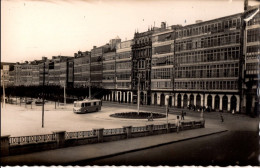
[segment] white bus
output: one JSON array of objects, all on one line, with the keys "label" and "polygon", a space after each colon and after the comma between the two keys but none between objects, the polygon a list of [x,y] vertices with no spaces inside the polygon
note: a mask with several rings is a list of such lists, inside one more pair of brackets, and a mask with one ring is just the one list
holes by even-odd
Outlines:
[{"label": "white bus", "polygon": [[97,111],[101,110],[102,101],[97,99],[85,99],[81,101],[74,101],[74,105],[73,110],[74,113],[85,113]]}]

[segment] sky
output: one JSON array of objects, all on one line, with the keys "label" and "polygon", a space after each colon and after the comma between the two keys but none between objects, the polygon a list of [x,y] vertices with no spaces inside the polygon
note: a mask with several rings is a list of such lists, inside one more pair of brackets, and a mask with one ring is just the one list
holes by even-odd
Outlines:
[{"label": "sky", "polygon": [[[109,42],[109,40],[119,36],[123,41],[132,39],[135,31],[142,32],[147,30],[152,26],[160,27],[161,22],[166,21],[167,26],[177,24],[186,25],[195,23],[196,19],[205,21],[238,13],[243,12],[244,0],[148,0],[47,0],[43,1],[33,0],[1,0],[1,62],[19,62],[39,60],[44,56],[50,58],[57,55],[68,56],[73,56],[78,51],[90,51],[95,46],[100,46]],[[249,5],[255,5],[260,4],[260,1],[249,1]]]}]

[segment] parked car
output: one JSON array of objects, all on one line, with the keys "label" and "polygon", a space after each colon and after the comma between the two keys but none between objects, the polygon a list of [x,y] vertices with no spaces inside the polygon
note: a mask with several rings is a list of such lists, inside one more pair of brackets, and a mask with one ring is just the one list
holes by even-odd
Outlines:
[{"label": "parked car", "polygon": [[26,99],[26,104],[32,104],[33,100],[32,99],[28,99],[27,101]]},{"label": "parked car", "polygon": [[38,98],[35,102],[36,105],[39,106],[43,104],[43,103],[42,99],[40,99]]}]

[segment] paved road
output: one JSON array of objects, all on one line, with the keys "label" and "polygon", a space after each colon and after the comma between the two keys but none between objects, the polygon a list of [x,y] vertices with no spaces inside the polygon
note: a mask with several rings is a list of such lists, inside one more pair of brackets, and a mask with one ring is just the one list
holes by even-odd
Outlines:
[{"label": "paved road", "polygon": [[172,166],[183,165],[216,165],[220,166],[237,165],[241,166],[250,165],[259,165],[258,158],[258,150],[259,152],[258,143],[258,136],[251,132],[246,131],[236,132],[232,131],[228,131],[228,132],[199,138],[171,144],[153,148],[135,152],[128,153],[121,155],[103,159],[97,160],[90,162],[81,162],[82,165],[114,165],[118,166],[123,165],[134,165],[132,166],[145,165],[155,166],[164,165]]},{"label": "paved road", "polygon": [[[167,165],[171,166],[182,165],[218,165],[223,166],[234,165],[238,165],[242,166],[247,165],[259,165],[259,145],[258,126],[259,122],[258,118],[251,118],[245,115],[235,115],[224,113],[224,123],[220,123],[219,113],[212,112],[210,113],[205,113],[205,116],[207,125],[213,124],[218,124],[223,127],[225,127],[230,131],[223,133],[199,138],[153,148],[112,157],[93,161],[91,162],[84,162],[81,164],[94,165],[148,165],[152,166]],[[165,108],[141,107],[142,110],[155,110],[159,112],[163,112]],[[182,109],[177,109],[173,108],[171,111],[172,114],[179,114]],[[187,110],[188,115],[195,116],[200,115],[196,112]],[[110,104],[110,106],[125,106],[120,104]],[[130,109],[135,107],[130,105]]]}]

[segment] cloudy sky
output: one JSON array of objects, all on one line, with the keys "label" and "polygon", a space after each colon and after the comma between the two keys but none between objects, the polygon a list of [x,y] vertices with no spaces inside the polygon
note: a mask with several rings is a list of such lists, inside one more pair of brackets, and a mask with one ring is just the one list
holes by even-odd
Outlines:
[{"label": "cloudy sky", "polygon": [[[166,21],[167,25],[180,24],[185,25],[192,24],[197,20],[202,20],[204,21],[233,14],[239,13],[243,11],[243,0],[219,0],[215,1],[211,0],[141,0],[61,0],[45,0],[44,2],[35,0],[1,0],[1,62],[15,62],[30,61],[39,59],[43,56],[50,58],[56,55],[73,56],[73,54],[79,50],[84,51],[90,51],[94,45],[99,46],[109,42],[109,40],[118,36],[123,40],[128,40],[133,38],[134,33],[137,28],[139,32],[145,31],[150,27],[154,25],[158,27],[162,21]],[[248,5],[254,5],[259,4],[259,2],[251,0]]]}]

